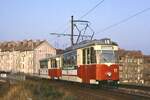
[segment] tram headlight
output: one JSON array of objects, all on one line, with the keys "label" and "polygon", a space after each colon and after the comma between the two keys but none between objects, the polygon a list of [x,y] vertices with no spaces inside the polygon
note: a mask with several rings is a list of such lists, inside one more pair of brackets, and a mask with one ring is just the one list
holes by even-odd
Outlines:
[{"label": "tram headlight", "polygon": [[111,77],[112,75],[112,73],[111,72],[107,72],[107,76]]}]

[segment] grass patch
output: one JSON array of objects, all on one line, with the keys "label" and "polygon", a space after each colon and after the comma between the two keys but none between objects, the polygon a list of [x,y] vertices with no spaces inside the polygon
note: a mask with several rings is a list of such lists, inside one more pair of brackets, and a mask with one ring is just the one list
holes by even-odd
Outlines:
[{"label": "grass patch", "polygon": [[61,91],[57,88],[50,85],[48,81],[37,79],[39,80],[31,80],[21,81],[14,85],[12,85],[5,90],[7,90],[3,96],[0,96],[0,100],[63,100],[63,99],[65,95],[65,93]]},{"label": "grass patch", "polygon": [[59,90],[52,86],[48,84],[48,82],[41,80],[27,80],[24,84],[25,88],[31,91],[34,97],[32,97],[36,100],[54,100],[55,99],[56,100],[62,98],[63,98],[64,94],[64,93],[59,91]]}]

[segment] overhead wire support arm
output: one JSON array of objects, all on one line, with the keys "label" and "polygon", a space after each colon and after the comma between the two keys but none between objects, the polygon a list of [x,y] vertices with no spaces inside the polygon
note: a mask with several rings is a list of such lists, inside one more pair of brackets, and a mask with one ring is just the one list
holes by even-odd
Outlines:
[{"label": "overhead wire support arm", "polygon": [[78,28],[76,24],[73,26],[75,26],[79,33],[76,43],[76,45],[81,35],[81,32]]},{"label": "overhead wire support arm", "polygon": [[93,33],[91,37],[91,41],[93,39],[95,32],[89,25],[89,28]]},{"label": "overhead wire support arm", "polygon": [[81,20],[73,20],[73,22],[79,22],[90,23],[89,21]]},{"label": "overhead wire support arm", "polygon": [[[71,34],[58,33],[48,33],[52,35],[63,36],[71,36]],[[91,37],[91,35],[82,35],[80,36],[87,37]],[[77,36],[78,37],[80,35],[75,34],[72,36]]]}]

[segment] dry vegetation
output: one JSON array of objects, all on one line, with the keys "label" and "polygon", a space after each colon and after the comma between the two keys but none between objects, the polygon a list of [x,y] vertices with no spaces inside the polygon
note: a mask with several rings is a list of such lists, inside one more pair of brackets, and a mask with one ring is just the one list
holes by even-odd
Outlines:
[{"label": "dry vegetation", "polygon": [[45,80],[41,80],[37,79],[39,80],[28,80],[20,82],[16,83],[18,84],[7,86],[7,90],[5,87],[5,92],[3,91],[4,89],[1,89],[0,92],[1,92],[0,96],[0,100],[74,100],[74,97],[72,96],[66,91],[62,88],[60,87],[56,88],[55,86],[49,84],[49,81]]}]

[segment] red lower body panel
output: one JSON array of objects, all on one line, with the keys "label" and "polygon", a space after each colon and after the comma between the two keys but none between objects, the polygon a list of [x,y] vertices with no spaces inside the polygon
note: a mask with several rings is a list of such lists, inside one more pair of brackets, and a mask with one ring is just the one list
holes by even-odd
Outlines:
[{"label": "red lower body panel", "polygon": [[[92,79],[100,81],[107,80],[119,80],[119,69],[118,65],[114,64],[110,66],[103,64],[94,64],[90,65],[80,65],[77,71],[78,78],[79,77],[80,77],[84,83],[90,83],[91,78]],[[111,76],[108,76],[108,73],[111,73]]]},{"label": "red lower body panel", "polygon": [[48,71],[48,75],[51,77],[58,77],[62,76],[62,72],[61,69],[49,69]]},{"label": "red lower body panel", "polygon": [[96,75],[96,66],[94,65],[80,65],[80,66],[77,71],[78,78],[79,77],[82,79],[83,83],[90,83],[90,79],[95,79]]}]

